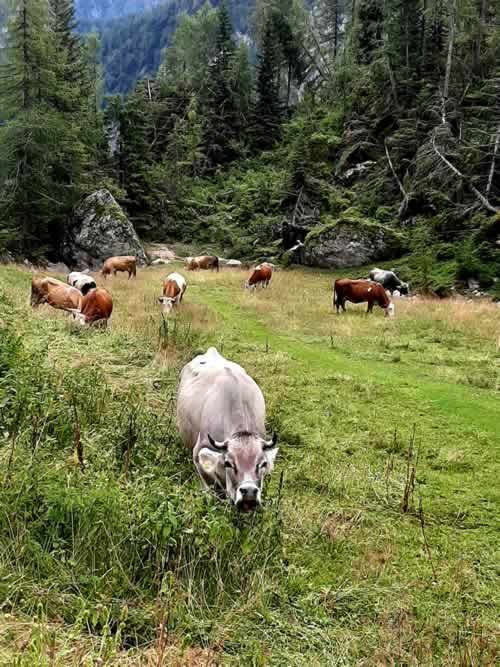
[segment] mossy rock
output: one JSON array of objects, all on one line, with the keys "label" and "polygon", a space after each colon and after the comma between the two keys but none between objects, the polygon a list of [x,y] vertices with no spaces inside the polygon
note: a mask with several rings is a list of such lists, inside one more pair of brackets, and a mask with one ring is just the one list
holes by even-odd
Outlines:
[{"label": "mossy rock", "polygon": [[73,225],[69,228],[64,245],[64,257],[69,266],[74,267],[88,266],[93,267],[99,266],[108,257],[120,255],[135,255],[140,263],[146,263],[147,259],[144,249],[136,233],[132,224],[123,210],[107,189],[102,189],[93,193],[83,200],[76,210]]},{"label": "mossy rock", "polygon": [[336,220],[326,216],[324,223],[311,230],[306,238],[303,256],[306,265],[324,268],[340,268],[360,266],[375,262],[398,257],[404,253],[407,247],[405,236],[401,233],[387,226],[368,219],[362,218],[357,210],[350,208],[340,218]]}]

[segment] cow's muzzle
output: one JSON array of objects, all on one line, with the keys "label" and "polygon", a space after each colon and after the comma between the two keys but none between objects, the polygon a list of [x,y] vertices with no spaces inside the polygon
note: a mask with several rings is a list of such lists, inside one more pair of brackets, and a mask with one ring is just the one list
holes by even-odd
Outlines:
[{"label": "cow's muzzle", "polygon": [[261,493],[259,487],[252,483],[241,484],[237,491],[235,505],[238,510],[246,513],[253,512],[261,506]]}]

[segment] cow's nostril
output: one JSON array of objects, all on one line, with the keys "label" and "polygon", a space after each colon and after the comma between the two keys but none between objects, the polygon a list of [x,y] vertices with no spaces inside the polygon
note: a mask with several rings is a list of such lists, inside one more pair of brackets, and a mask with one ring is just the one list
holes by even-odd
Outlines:
[{"label": "cow's nostril", "polygon": [[243,486],[239,488],[241,495],[241,496],[246,499],[254,499],[257,497],[258,493],[258,488],[255,486]]}]

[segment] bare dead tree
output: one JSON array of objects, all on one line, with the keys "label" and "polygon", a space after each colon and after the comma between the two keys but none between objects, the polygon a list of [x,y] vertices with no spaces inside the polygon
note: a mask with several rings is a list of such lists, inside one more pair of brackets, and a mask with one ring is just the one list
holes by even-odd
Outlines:
[{"label": "bare dead tree", "polygon": [[432,136],[432,146],[435,153],[450,170],[458,177],[467,183],[469,187],[484,207],[491,212],[498,213],[500,209],[495,208],[483,194],[471,183],[469,179],[452,164],[439,150],[436,145],[435,136]]},{"label": "bare dead tree", "polygon": [[409,197],[405,189],[394,168],[389,152],[388,147],[386,142],[384,142],[385,151],[388,162],[392,173],[397,183],[401,193],[403,197],[403,200],[399,208],[398,215],[400,216],[404,214],[407,208],[408,204]]}]

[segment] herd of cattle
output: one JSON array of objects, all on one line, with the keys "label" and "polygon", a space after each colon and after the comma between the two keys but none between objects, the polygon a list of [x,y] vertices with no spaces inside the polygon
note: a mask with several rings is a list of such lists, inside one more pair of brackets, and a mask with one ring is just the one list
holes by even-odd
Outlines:
[{"label": "herd of cattle", "polygon": [[[269,440],[265,433],[265,401],[260,388],[241,366],[224,358],[215,348],[209,348],[205,354],[197,356],[182,369],[177,396],[177,426],[185,446],[192,451],[193,461],[205,490],[211,489],[219,496],[229,498],[240,512],[252,512],[261,506],[261,497],[264,478],[272,471],[278,450],[276,434]],[[45,303],[69,313],[81,325],[106,325],[113,309],[112,297],[106,289],[98,287],[93,277],[85,272],[72,272],[67,277],[67,284],[52,277],[32,277],[31,302],[32,308]],[[368,302],[368,313],[376,303],[384,310],[386,316],[394,316],[394,306],[389,295],[396,294],[408,294],[408,285],[400,280],[393,271],[374,269],[368,279],[340,279],[335,281],[333,288],[333,304],[338,313],[345,308],[346,301],[357,303]],[[168,314],[181,303],[187,287],[186,279],[179,272],[172,272],[164,278],[162,294],[158,299],[163,312]],[[137,273],[136,258],[131,255],[106,259],[101,272],[102,278],[122,272],[127,272],[129,279]],[[253,269],[245,284],[247,289],[267,288],[273,276],[273,264],[263,263]],[[187,258],[186,270],[209,269],[219,271],[219,259],[212,256]]]}]

